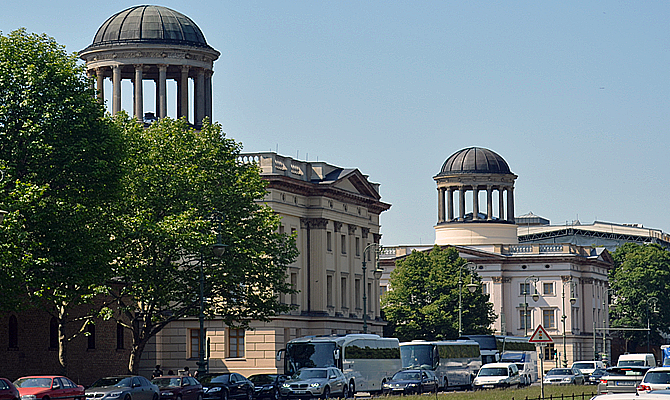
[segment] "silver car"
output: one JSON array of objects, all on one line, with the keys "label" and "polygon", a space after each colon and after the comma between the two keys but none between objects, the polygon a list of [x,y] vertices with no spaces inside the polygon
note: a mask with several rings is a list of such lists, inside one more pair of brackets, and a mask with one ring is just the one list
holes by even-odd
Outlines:
[{"label": "silver car", "polygon": [[348,394],[348,386],[346,378],[339,369],[332,367],[326,368],[304,368],[300,370],[288,380],[283,383],[281,387],[280,392],[282,399],[319,397],[325,399],[329,398],[334,395],[342,398],[346,398]]},{"label": "silver car", "polygon": [[543,382],[545,384],[572,385],[583,385],[585,381],[584,376],[579,369],[575,368],[552,368],[545,376]]},{"label": "silver car", "polygon": [[147,379],[142,376],[112,376],[98,379],[94,384],[85,390],[86,400],[159,400],[160,392],[158,386],[152,383]]}]

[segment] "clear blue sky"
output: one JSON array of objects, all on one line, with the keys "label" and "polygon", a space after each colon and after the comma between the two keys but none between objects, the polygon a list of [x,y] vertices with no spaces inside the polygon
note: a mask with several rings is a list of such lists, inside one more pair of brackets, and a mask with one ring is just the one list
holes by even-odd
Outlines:
[{"label": "clear blue sky", "polygon": [[[433,227],[437,218],[437,196],[433,177],[450,154],[469,146],[487,147],[504,157],[518,177],[515,192],[516,216],[532,211],[560,225],[578,218],[585,224],[597,220],[621,223],[637,223],[669,232],[670,66],[669,1],[536,1],[486,2],[464,1],[170,1],[158,3],[188,15],[200,26],[209,44],[222,53],[214,68],[214,119],[220,122],[228,136],[242,142],[246,151],[277,151],[283,155],[357,168],[381,185],[382,200],[393,205],[382,217],[382,244],[428,244],[434,241]],[[99,26],[112,14],[139,3],[126,1],[4,0],[0,17],[0,30],[5,33],[23,26],[30,32],[48,33],[72,52],[88,46]]]}]

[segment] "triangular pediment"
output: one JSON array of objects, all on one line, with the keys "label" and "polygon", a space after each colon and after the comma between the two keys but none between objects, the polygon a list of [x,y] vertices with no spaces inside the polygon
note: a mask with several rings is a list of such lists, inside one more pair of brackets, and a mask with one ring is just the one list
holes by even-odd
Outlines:
[{"label": "triangular pediment", "polygon": [[373,184],[357,169],[341,169],[337,174],[332,173],[327,176],[333,180],[327,180],[321,183],[341,190],[363,196],[379,200],[381,196],[379,194],[374,184]]}]

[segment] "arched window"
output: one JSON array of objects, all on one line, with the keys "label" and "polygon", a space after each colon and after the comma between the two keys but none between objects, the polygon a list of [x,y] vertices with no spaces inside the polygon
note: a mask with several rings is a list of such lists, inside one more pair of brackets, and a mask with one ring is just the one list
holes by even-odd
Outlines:
[{"label": "arched window", "polygon": [[8,332],[8,347],[11,349],[18,349],[18,323],[17,319],[15,315],[11,315],[9,319]]},{"label": "arched window", "polygon": [[58,336],[59,338],[58,329],[58,325],[57,321],[55,317],[52,317],[50,321],[49,342],[49,350],[57,350],[58,348]]}]

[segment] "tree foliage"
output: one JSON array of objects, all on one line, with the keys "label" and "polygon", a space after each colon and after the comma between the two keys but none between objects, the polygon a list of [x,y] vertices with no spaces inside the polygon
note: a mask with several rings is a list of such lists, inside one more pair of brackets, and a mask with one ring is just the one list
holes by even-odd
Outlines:
[{"label": "tree foliage", "polygon": [[[287,266],[298,256],[293,237],[278,233],[280,218],[270,208],[260,205],[257,200],[266,197],[265,184],[256,165],[239,163],[241,145],[223,134],[219,125],[206,122],[200,130],[192,129],[185,120],[162,119],[145,128],[123,114],[116,119],[124,134],[128,155],[124,164],[123,195],[117,213],[118,226],[115,272],[117,279],[110,292],[116,300],[118,308],[110,307],[111,315],[134,333],[129,370],[135,372],[143,350],[148,341],[170,322],[199,313],[199,269],[202,262],[205,278],[206,315],[220,319],[230,326],[247,326],[251,320],[263,320],[288,310],[288,306],[279,302],[279,294],[293,292],[285,277]],[[217,236],[227,247],[224,258],[214,258],[210,247],[217,241]]]},{"label": "tree foliage", "polygon": [[[610,326],[615,327],[646,328],[648,317],[651,329],[650,334],[651,343],[661,343],[661,334],[670,334],[670,310],[668,306],[670,302],[670,253],[657,244],[641,245],[630,243],[626,243],[615,251],[613,255],[615,266],[610,272],[609,278],[611,290]],[[643,331],[619,331],[618,334],[630,342],[639,345],[646,345],[647,339],[647,333]],[[658,299],[655,303],[653,298]]]},{"label": "tree foliage", "polygon": [[[70,314],[72,308],[90,300],[110,273],[109,230],[106,213],[117,194],[121,153],[120,137],[111,120],[105,117],[103,107],[95,101],[93,90],[74,54],[67,54],[62,46],[46,35],[29,34],[22,29],[0,37],[0,168],[5,174],[0,186],[0,206],[9,212],[0,231],[0,257],[2,261],[0,272],[0,306],[5,310],[17,310],[21,302],[44,309],[57,319],[59,331],[59,357],[62,368],[66,368],[66,344],[73,336],[67,336],[65,326],[76,321]],[[77,331],[82,330],[86,321],[79,321]]]},{"label": "tree foliage", "polygon": [[[458,256],[458,252],[452,248],[442,249],[436,245],[430,252],[413,252],[405,258],[396,262],[396,266],[391,275],[389,283],[391,289],[382,297],[382,306],[385,317],[395,328],[394,335],[402,341],[417,339],[433,340],[438,339],[455,339],[458,335],[459,283],[459,269],[462,275],[462,331],[467,334],[490,333],[489,327],[495,319],[492,304],[488,302],[488,296],[480,290],[471,293],[464,286],[469,283],[469,270],[465,267],[466,261]],[[481,278],[475,273],[472,277],[474,283],[481,285]]]}]

